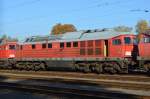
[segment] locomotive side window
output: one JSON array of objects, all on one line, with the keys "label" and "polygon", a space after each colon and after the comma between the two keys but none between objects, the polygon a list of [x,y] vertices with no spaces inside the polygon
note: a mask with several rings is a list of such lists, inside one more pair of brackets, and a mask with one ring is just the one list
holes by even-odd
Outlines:
[{"label": "locomotive side window", "polygon": [[52,48],[52,43],[48,43],[48,48]]},{"label": "locomotive side window", "polygon": [[81,49],[80,50],[80,55],[85,55],[86,54],[86,50],[83,48]]},{"label": "locomotive side window", "polygon": [[43,45],[42,43],[42,48],[45,49],[47,47],[45,42]]},{"label": "locomotive side window", "polygon": [[78,42],[73,42],[73,47],[78,47]]},{"label": "locomotive side window", "polygon": [[114,44],[112,45],[121,45],[121,40],[119,39],[114,39],[112,43]]},{"label": "locomotive side window", "polygon": [[85,41],[81,41],[80,43],[80,47],[85,47]]},{"label": "locomotive side window", "polygon": [[66,45],[66,47],[71,47],[71,42],[67,42]]},{"label": "locomotive side window", "polygon": [[20,50],[24,49],[23,48],[23,45],[20,45]]},{"label": "locomotive side window", "polygon": [[93,41],[91,40],[92,41],[88,41],[88,47],[93,47]]},{"label": "locomotive side window", "polygon": [[101,53],[101,49],[100,48],[96,48],[95,50],[95,54],[98,55],[102,54]]},{"label": "locomotive side window", "polygon": [[146,43],[150,43],[150,38],[146,37],[144,39],[143,37],[143,42]]},{"label": "locomotive side window", "polygon": [[95,42],[95,46],[98,47],[102,46],[101,45],[101,40],[96,40]]},{"label": "locomotive side window", "polygon": [[16,48],[16,46],[14,45],[9,45],[9,49],[11,50],[15,50]]},{"label": "locomotive side window", "polygon": [[91,48],[89,49],[88,50],[88,55],[93,55],[93,53],[94,53],[92,48]]},{"label": "locomotive side window", "polygon": [[64,48],[64,43],[60,43],[60,48]]},{"label": "locomotive side window", "polygon": [[32,44],[32,49],[35,49],[36,47],[36,45],[34,44]]},{"label": "locomotive side window", "polygon": [[131,44],[131,38],[129,37],[124,37],[124,43],[127,44]]}]

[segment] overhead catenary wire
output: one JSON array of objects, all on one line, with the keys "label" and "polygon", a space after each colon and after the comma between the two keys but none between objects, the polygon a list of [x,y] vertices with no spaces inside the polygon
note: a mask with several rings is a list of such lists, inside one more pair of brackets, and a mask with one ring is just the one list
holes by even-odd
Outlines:
[{"label": "overhead catenary wire", "polygon": [[150,12],[150,10],[148,9],[133,9],[129,11],[134,12],[145,12],[146,13]]}]

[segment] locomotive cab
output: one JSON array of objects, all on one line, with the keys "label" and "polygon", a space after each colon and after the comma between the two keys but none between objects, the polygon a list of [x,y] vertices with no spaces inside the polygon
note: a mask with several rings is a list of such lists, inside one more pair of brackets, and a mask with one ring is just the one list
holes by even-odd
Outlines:
[{"label": "locomotive cab", "polygon": [[6,47],[6,51],[8,48],[8,56],[6,57],[11,58],[15,58],[15,56],[16,44],[8,44]]},{"label": "locomotive cab", "polygon": [[134,43],[135,35],[127,34],[126,35],[122,35],[115,37],[111,39],[110,52],[110,57],[115,57],[128,58],[132,58],[133,54],[133,52],[137,52],[134,50],[137,50],[136,45]]},{"label": "locomotive cab", "polygon": [[1,40],[0,47],[0,68],[11,68],[11,67],[14,63],[14,59],[16,55],[15,56],[16,52],[16,47],[17,43],[13,41],[11,41],[3,40],[2,42]]},{"label": "locomotive cab", "polygon": [[16,42],[7,42],[3,44],[1,44],[0,51],[0,58],[2,59],[15,58],[16,48]]},{"label": "locomotive cab", "polygon": [[149,52],[150,46],[150,35],[142,34],[140,39],[139,46],[139,56],[144,58],[148,57],[146,58],[150,58],[150,50]]},{"label": "locomotive cab", "polygon": [[138,55],[137,59],[139,62],[139,67],[145,70],[145,71],[149,71],[150,73],[150,35],[146,34],[140,34],[140,40],[138,45],[139,53],[139,57]]},{"label": "locomotive cab", "polygon": [[137,52],[138,48],[136,42],[135,36],[133,35],[129,35],[131,36],[127,36],[123,37],[124,44],[123,42],[124,50],[124,57],[128,58],[132,58],[137,56]]}]

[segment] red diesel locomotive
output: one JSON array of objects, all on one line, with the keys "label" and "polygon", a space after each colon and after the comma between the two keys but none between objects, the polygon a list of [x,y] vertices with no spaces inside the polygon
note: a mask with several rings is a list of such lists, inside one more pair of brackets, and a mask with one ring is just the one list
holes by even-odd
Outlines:
[{"label": "red diesel locomotive", "polygon": [[[128,32],[118,32],[110,30],[95,30],[93,31],[83,31],[66,33],[61,35],[53,36],[55,35],[47,36],[36,36],[28,38],[23,42],[15,43],[15,49],[11,55],[15,57],[7,57],[7,61],[8,63],[8,59],[11,64],[11,68],[19,69],[22,70],[22,69],[29,70],[38,70],[59,69],[70,68],[81,71],[87,72],[91,72],[91,71],[99,73],[107,72],[116,73],[128,73],[128,71],[131,67],[135,67],[137,69],[144,69],[148,71],[150,70],[149,67],[150,51],[146,49],[148,49],[150,45],[150,40],[149,42],[150,36],[143,34],[142,33],[142,38],[138,45],[135,42],[137,37],[133,34]],[[0,50],[3,55],[5,53]],[[1,54],[1,59],[4,59]],[[10,51],[12,50],[10,49],[6,49]],[[3,46],[3,44],[0,45]]]},{"label": "red diesel locomotive", "polygon": [[15,55],[16,53],[16,48],[17,42],[16,41],[2,40],[1,38],[0,43],[0,65],[1,67],[5,67],[10,66],[11,62],[10,64],[9,59],[12,59],[16,57]]},{"label": "red diesel locomotive", "polygon": [[141,34],[140,37],[141,38],[139,43],[138,45],[139,51],[138,50],[139,53],[139,57],[138,55],[137,59],[139,63],[140,68],[142,68],[146,70],[146,71],[150,71],[150,35],[145,34]]}]

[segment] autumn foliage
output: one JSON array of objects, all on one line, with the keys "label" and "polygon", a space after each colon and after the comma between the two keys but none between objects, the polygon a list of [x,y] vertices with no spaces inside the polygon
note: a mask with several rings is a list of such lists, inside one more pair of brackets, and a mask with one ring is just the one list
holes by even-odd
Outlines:
[{"label": "autumn foliage", "polygon": [[70,24],[55,24],[57,25],[53,26],[51,33],[54,35],[63,34],[67,32],[72,32],[76,31],[76,29],[74,25]]},{"label": "autumn foliage", "polygon": [[136,30],[138,34],[138,40],[142,39],[141,38],[141,33],[150,34],[150,30],[149,23],[145,20],[141,20],[137,23],[136,28]]},{"label": "autumn foliage", "polygon": [[137,23],[136,27],[136,31],[139,33],[137,34],[141,33],[144,33],[149,29],[148,22],[145,20],[141,20]]}]

